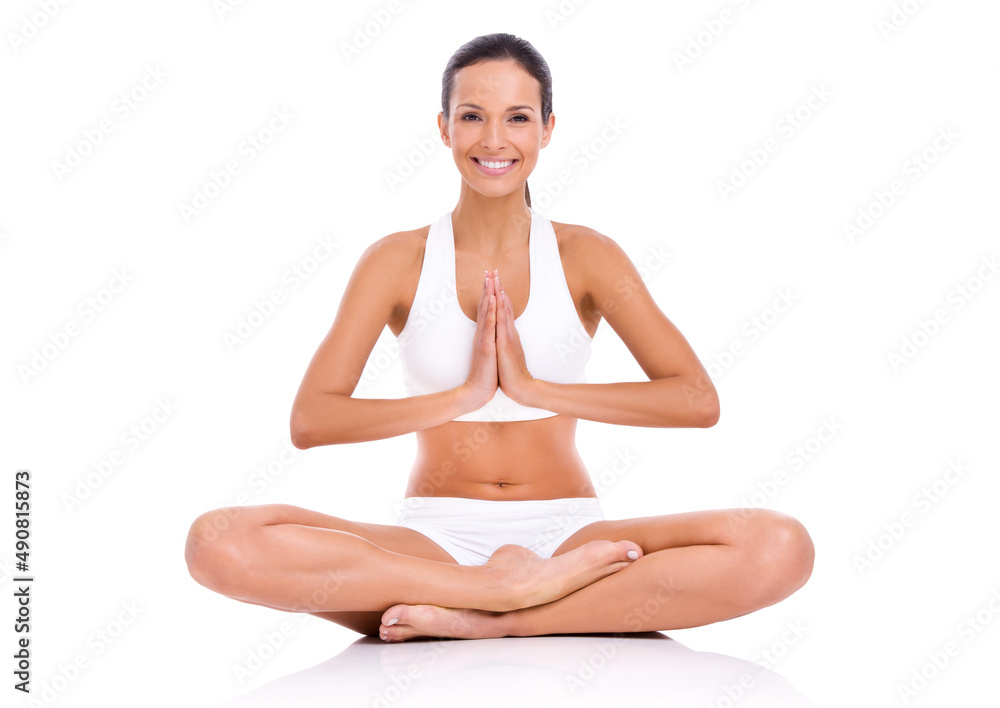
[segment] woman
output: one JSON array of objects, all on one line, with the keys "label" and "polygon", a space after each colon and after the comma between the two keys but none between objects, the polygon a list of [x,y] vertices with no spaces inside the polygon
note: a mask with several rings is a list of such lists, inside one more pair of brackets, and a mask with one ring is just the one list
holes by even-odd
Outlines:
[{"label": "woman", "polygon": [[[574,442],[577,418],[621,425],[660,427],[710,427],[719,419],[716,389],[686,340],[655,304],[631,261],[613,240],[583,226],[550,222],[531,208],[527,180],[555,125],[549,69],[530,43],[505,33],[475,38],[457,51],[445,70],[438,126],[463,178],[455,209],[426,227],[385,236],[365,250],[348,283],[334,323],[310,363],[293,404],[290,435],[297,448],[366,441],[416,432],[419,446],[398,525],[363,524],[284,504],[224,508],[201,515],[192,525],[185,552],[190,572],[199,583],[235,599],[289,611],[307,612],[390,642],[424,635],[470,638],[592,632],[637,632],[692,627],[735,617],[778,602],[806,583],[813,565],[813,545],[803,525],[787,515],[763,509],[706,511],[607,521]],[[582,384],[591,339],[603,317],[622,339],[650,379],[646,382]],[[386,324],[399,339],[407,397],[396,399],[351,398],[371,350]]]}]

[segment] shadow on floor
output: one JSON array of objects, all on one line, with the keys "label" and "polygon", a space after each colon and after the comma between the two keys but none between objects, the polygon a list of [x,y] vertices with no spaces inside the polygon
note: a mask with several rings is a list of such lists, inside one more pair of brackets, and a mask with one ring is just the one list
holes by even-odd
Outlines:
[{"label": "shadow on floor", "polygon": [[781,675],[752,662],[716,653],[693,651],[662,633],[652,632],[621,635],[595,634],[473,640],[414,640],[391,645],[374,638],[362,637],[332,658],[308,669],[281,678],[219,704],[218,708],[247,708],[263,706],[401,708],[405,707],[496,706],[519,708],[570,706],[667,706],[707,708],[820,708],[818,704],[799,693]]}]

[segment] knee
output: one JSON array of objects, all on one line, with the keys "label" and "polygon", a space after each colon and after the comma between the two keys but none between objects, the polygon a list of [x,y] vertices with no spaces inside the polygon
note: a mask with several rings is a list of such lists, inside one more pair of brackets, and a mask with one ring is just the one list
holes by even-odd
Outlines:
[{"label": "knee", "polygon": [[196,518],[189,529],[185,546],[185,558],[190,575],[197,583],[223,594],[230,594],[234,589],[241,571],[245,566],[245,544],[252,528],[259,525],[253,507],[230,506],[205,512]]},{"label": "knee", "polygon": [[761,607],[771,605],[789,596],[803,586],[811,576],[815,553],[813,542],[807,530],[800,521],[784,513],[768,510],[759,510],[758,519],[746,544],[752,556],[752,561],[759,570],[759,586]]}]

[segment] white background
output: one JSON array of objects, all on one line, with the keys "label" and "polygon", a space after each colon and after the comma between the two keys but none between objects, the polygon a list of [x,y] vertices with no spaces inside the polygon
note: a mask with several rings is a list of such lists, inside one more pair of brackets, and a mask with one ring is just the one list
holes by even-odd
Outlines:
[{"label": "white background", "polygon": [[[300,377],[337,311],[340,295],[361,251],[387,233],[425,225],[455,206],[460,180],[450,153],[434,136],[444,65],[459,45],[480,34],[507,31],[533,42],[553,70],[556,130],[529,182],[535,208],[550,219],[588,225],[615,239],[645,271],[648,289],[712,371],[721,399],[721,421],[707,430],[641,429],[579,421],[578,445],[596,477],[608,518],[763,504],[802,519],[817,545],[815,572],[805,588],[778,605],[726,623],[668,633],[688,647],[752,660],[794,621],[808,629],[773,667],[803,693],[826,705],[944,705],[985,690],[1000,647],[1000,571],[996,563],[999,277],[983,264],[997,258],[999,7],[991,2],[686,2],[480,3],[436,1],[389,3],[243,2],[227,13],[211,2],[144,3],[103,1],[52,6],[16,0],[3,5],[0,87],[0,285],[3,299],[0,431],[4,495],[3,657],[13,652],[13,479],[16,468],[32,471],[33,679],[37,691],[82,653],[89,663],[58,695],[58,705],[208,705],[333,657],[359,635],[310,617],[253,676],[240,683],[233,669],[289,616],[217,596],[190,580],[183,559],[184,534],[199,512],[236,502],[297,504],[353,519],[392,524],[415,448],[414,436],[300,452],[289,447],[288,414]],[[602,322],[587,375],[592,382],[645,379],[615,332]],[[371,355],[371,375],[357,396],[405,396],[388,328]],[[286,297],[245,342],[231,349],[224,338],[276,287]],[[179,212],[233,158],[242,171],[193,219]],[[320,237],[337,242],[335,253],[294,290],[284,273],[307,265]],[[252,160],[240,146],[281,110],[293,117]],[[135,447],[127,435],[166,400],[174,411]],[[125,602],[139,614],[109,645],[94,638],[114,627]],[[906,704],[897,694],[917,670],[936,675]],[[939,671],[922,668],[950,642],[958,648]],[[853,238],[844,230],[863,210],[878,217]],[[726,198],[718,189],[735,171],[753,172]],[[761,166],[744,162],[770,138],[776,147]],[[638,459],[620,476],[609,471],[617,452]],[[929,337],[919,327],[939,310],[946,319]],[[110,299],[94,318],[83,315],[90,297]],[[117,450],[120,462],[105,479],[94,473]],[[73,151],[87,154],[66,174],[56,168]],[[127,273],[127,288],[102,293],[117,272]],[[20,705],[5,658],[3,691]],[[882,544],[881,558],[859,567],[872,542]],[[769,311],[780,290],[791,294],[792,306]],[[125,114],[119,96],[134,92],[143,99]],[[876,199],[898,181],[897,196],[883,209]],[[270,464],[282,473],[265,485],[256,474]],[[562,169],[574,177],[558,194],[554,186]],[[944,481],[954,461],[967,471]],[[755,315],[770,324],[751,336]],[[964,623],[979,611],[981,631]]]}]

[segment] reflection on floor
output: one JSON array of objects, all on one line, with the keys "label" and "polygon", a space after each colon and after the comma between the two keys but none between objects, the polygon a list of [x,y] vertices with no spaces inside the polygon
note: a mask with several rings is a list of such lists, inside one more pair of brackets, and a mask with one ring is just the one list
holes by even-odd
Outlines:
[{"label": "reflection on floor", "polygon": [[692,650],[659,632],[619,635],[570,635],[474,640],[415,640],[391,645],[374,638],[362,637],[337,655],[316,666],[276,680],[222,703],[218,708],[244,708],[268,706],[398,708],[412,706],[499,706],[518,708],[573,706],[695,706],[699,708],[816,708],[820,705],[803,696],[778,674],[752,662],[720,654]]}]

